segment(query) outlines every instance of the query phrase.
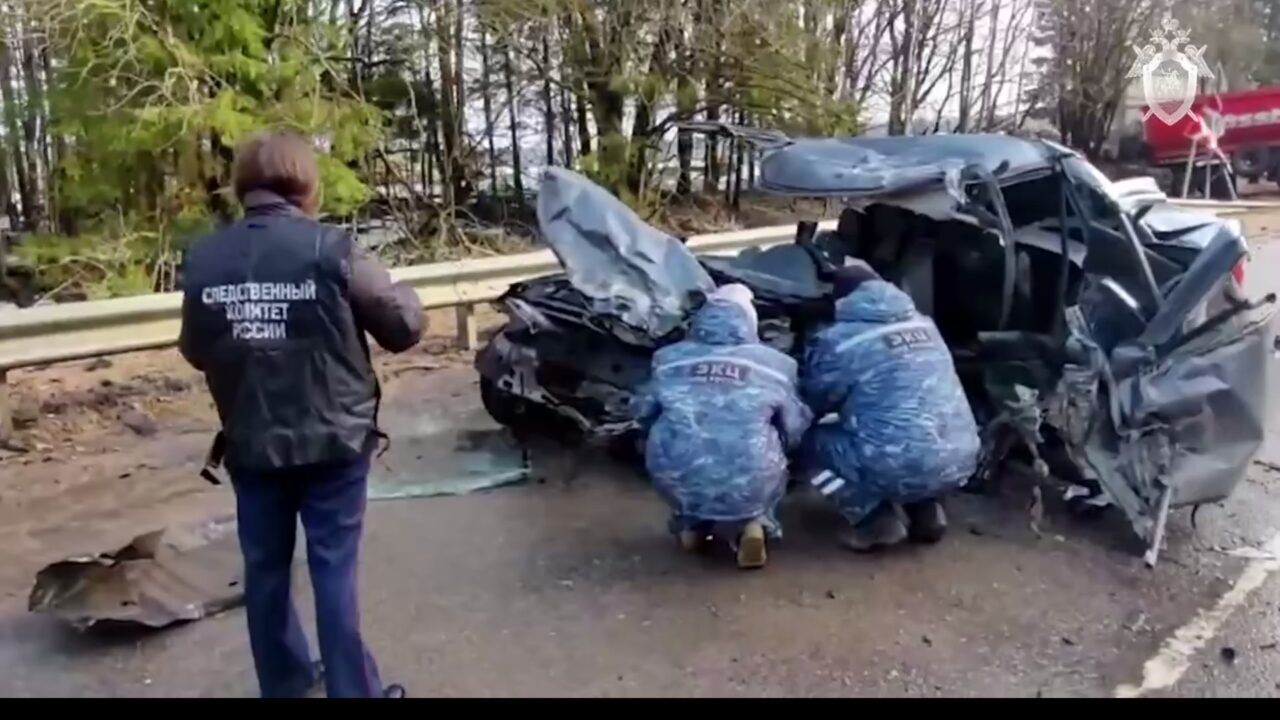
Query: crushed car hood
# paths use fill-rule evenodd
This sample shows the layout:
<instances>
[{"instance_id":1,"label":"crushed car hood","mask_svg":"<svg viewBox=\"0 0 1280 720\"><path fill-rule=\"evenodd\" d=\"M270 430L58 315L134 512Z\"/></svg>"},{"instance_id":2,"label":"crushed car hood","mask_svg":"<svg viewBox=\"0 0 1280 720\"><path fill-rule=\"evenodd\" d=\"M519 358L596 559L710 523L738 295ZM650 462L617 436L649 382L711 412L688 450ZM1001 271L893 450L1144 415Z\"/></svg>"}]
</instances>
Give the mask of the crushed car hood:
<instances>
[{"instance_id":1,"label":"crushed car hood","mask_svg":"<svg viewBox=\"0 0 1280 720\"><path fill-rule=\"evenodd\" d=\"M592 311L618 319L658 339L681 326L689 310L701 302L701 296L715 289L714 282L692 253L676 238L649 225L613 195L579 174L560 168L548 168L543 175L536 207L542 237L563 265L570 283L591 301Z\"/></svg>"}]
</instances>

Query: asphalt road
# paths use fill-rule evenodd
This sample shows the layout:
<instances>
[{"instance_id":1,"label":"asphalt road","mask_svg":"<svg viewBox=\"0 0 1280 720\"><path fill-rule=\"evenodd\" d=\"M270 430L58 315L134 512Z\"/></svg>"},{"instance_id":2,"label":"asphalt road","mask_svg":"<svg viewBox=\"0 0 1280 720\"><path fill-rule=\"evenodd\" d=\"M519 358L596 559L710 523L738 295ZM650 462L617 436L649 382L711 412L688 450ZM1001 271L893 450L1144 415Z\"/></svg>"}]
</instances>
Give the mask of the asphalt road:
<instances>
[{"instance_id":1,"label":"asphalt road","mask_svg":"<svg viewBox=\"0 0 1280 720\"><path fill-rule=\"evenodd\" d=\"M665 510L639 477L596 456L576 458L544 451L535 453L536 481L458 497L380 501L370 507L361 579L367 636L388 681L400 681L418 696L1113 696L1280 696L1280 540L1280 473L1259 466L1224 506L1202 508L1194 529L1187 510L1175 512L1160 565L1149 571L1120 516L1077 521L1052 504L1041 537L1029 530L1028 489L1013 482L1001 498L961 496L952 503L952 531L940 545L863 558L841 550L833 541L838 519L814 497L792 497L782 513L787 535L763 572L739 573L725 553L704 558L683 555L663 530ZM241 610L183 626L150 634L79 635L44 617L25 614L17 576L9 575L0 616L0 695L144 696L249 696L255 691ZM404 379L388 397L393 433L404 437L423 430L438 413L471 413L476 403L470 370L461 367ZM90 540L106 533L150 528L141 510L112 509L109 518L78 517L45 531ZM158 475L199 462L199 438L148 444ZM1260 247L1249 273L1253 290L1280 289L1280 244ZM183 493L185 514L227 508L226 491ZM311 618L304 571L299 570L299 603L305 619ZM1274 442L1260 459L1280 463L1280 442Z\"/></svg>"}]
</instances>

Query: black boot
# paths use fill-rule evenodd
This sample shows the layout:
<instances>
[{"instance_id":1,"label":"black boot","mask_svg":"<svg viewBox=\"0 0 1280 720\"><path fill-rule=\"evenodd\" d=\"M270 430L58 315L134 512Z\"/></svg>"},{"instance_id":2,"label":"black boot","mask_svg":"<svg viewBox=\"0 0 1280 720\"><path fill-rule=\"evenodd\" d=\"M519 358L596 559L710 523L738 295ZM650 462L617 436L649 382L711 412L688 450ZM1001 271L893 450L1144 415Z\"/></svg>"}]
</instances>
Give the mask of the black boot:
<instances>
[{"instance_id":1,"label":"black boot","mask_svg":"<svg viewBox=\"0 0 1280 720\"><path fill-rule=\"evenodd\" d=\"M904 509L908 517L909 538L914 542L928 544L936 543L943 537L947 528L946 514L941 501L937 499L928 499L904 505Z\"/></svg>"},{"instance_id":2,"label":"black boot","mask_svg":"<svg viewBox=\"0 0 1280 720\"><path fill-rule=\"evenodd\" d=\"M868 552L900 543L908 538L908 531L900 512L896 505L886 502L880 505L856 525L842 531L839 540L843 546L856 552Z\"/></svg>"}]
</instances>

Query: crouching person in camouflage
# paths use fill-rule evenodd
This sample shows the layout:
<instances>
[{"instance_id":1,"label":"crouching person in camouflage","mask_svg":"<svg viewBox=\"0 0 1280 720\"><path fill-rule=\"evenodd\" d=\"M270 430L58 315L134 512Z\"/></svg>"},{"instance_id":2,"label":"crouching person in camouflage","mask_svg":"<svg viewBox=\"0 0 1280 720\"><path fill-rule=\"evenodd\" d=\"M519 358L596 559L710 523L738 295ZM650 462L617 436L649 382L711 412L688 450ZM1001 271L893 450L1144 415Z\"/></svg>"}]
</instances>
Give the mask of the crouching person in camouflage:
<instances>
[{"instance_id":1,"label":"crouching person in camouflage","mask_svg":"<svg viewBox=\"0 0 1280 720\"><path fill-rule=\"evenodd\" d=\"M798 445L812 417L796 393L797 367L793 359L759 342L751 292L743 285L721 287L694 318L688 339L659 350L654 358L652 378L648 390L640 396L637 418L647 430L646 465L656 489L673 509L671 528L687 551L701 550L709 536L725 539L735 548L739 568L759 568L767 562L766 537L781 537L773 509L785 493L788 475L787 453Z\"/></svg>"},{"instance_id":2,"label":"crouching person in camouflage","mask_svg":"<svg viewBox=\"0 0 1280 720\"><path fill-rule=\"evenodd\" d=\"M839 421L815 425L806 437L801 453L804 478L819 492L833 500L853 528L841 535L841 543L853 550L866 551L911 539L921 542L935 542L945 533L946 519L939 497L963 484L974 471L980 442L976 424L947 348L932 320L919 314L909 296L881 278L867 265L859 264L838 270L835 286L835 323L816 334L807 349L801 394L818 418L837 413Z\"/></svg>"}]
</instances>

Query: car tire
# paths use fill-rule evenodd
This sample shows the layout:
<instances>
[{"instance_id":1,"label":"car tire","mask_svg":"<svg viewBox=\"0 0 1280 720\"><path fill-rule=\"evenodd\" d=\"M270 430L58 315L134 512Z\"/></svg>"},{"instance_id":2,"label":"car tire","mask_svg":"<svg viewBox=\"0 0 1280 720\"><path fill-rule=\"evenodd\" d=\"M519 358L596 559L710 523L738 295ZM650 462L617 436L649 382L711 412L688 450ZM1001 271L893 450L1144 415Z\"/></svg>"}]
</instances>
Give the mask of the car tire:
<instances>
[{"instance_id":1,"label":"car tire","mask_svg":"<svg viewBox=\"0 0 1280 720\"><path fill-rule=\"evenodd\" d=\"M609 443L607 453L612 460L623 465L643 467L645 455L643 437L639 432L628 432Z\"/></svg>"},{"instance_id":2,"label":"car tire","mask_svg":"<svg viewBox=\"0 0 1280 720\"><path fill-rule=\"evenodd\" d=\"M480 392L482 404L488 414L501 425L508 427L517 427L527 413L528 403L521 398L500 388L490 378L480 377Z\"/></svg>"}]
</instances>

